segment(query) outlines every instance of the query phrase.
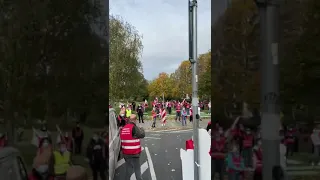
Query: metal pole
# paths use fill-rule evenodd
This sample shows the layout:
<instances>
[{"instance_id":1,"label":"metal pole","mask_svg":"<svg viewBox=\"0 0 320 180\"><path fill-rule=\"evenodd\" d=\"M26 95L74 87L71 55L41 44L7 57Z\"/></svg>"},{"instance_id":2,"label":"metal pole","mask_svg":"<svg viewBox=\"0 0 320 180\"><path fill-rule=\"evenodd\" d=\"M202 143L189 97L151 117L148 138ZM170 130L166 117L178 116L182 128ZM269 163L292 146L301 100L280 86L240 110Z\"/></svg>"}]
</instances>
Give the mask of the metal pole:
<instances>
[{"instance_id":1,"label":"metal pole","mask_svg":"<svg viewBox=\"0 0 320 180\"><path fill-rule=\"evenodd\" d=\"M279 29L278 25L279 13L279 4L278 0L255 0L259 9L260 18L261 44L260 64L261 78L261 92L262 114L262 119L261 123L262 131L262 139L263 157L268 157L263 159L263 180L273 180L272 170L275 166L279 166L280 162L280 155L279 148L280 140L279 136L280 120L280 110L278 106L279 88L279 78L278 55Z\"/></svg>"},{"instance_id":2,"label":"metal pole","mask_svg":"<svg viewBox=\"0 0 320 180\"><path fill-rule=\"evenodd\" d=\"M200 159L199 158L199 139L198 135L199 121L200 118L198 110L198 85L197 64L197 0L189 0L189 59L191 63L192 69L192 108L194 116L193 125L193 131L194 153L194 180L198 180L200 179L199 170Z\"/></svg>"}]
</instances>

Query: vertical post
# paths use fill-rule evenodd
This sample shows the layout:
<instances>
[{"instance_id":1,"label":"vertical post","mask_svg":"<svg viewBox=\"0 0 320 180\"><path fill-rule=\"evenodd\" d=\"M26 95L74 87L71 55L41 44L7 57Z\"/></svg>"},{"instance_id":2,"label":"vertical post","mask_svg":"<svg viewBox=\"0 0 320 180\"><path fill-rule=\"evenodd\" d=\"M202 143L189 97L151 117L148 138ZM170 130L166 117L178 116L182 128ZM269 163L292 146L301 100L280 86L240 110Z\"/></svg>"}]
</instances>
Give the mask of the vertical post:
<instances>
[{"instance_id":1,"label":"vertical post","mask_svg":"<svg viewBox=\"0 0 320 180\"><path fill-rule=\"evenodd\" d=\"M199 157L199 136L198 132L199 124L199 120L200 118L198 110L198 85L197 64L197 0L188 0L189 2L189 13L188 11L189 17L189 61L191 62L192 74L192 109L194 116L193 127L193 131L194 153L194 180L198 180L200 179L199 170L199 166L200 162Z\"/></svg>"},{"instance_id":2,"label":"vertical post","mask_svg":"<svg viewBox=\"0 0 320 180\"><path fill-rule=\"evenodd\" d=\"M279 136L280 120L280 110L278 106L279 88L279 78L278 55L279 29L278 25L279 13L279 0L255 0L259 9L261 38L260 68L261 74L261 93L262 115L261 128L262 126L262 139L263 157L269 157L263 159L263 180L273 180L272 170L274 166L279 166L280 162L280 155L279 148L280 140Z\"/></svg>"}]
</instances>

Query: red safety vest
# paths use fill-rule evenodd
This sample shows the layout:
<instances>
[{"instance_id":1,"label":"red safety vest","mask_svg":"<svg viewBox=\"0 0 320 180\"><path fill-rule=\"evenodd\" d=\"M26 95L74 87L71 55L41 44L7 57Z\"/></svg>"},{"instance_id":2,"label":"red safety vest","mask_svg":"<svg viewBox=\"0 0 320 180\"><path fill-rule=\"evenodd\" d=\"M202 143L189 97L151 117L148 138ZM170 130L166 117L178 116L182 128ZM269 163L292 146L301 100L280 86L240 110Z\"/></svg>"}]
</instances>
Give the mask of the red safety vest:
<instances>
[{"instance_id":1,"label":"red safety vest","mask_svg":"<svg viewBox=\"0 0 320 180\"><path fill-rule=\"evenodd\" d=\"M260 172L258 173L262 172L262 152L260 147L259 149L254 151L257 161L256 163L256 167L255 171Z\"/></svg>"},{"instance_id":2,"label":"red safety vest","mask_svg":"<svg viewBox=\"0 0 320 180\"><path fill-rule=\"evenodd\" d=\"M6 143L6 137L4 136L0 138L0 148L1 148L5 147Z\"/></svg>"},{"instance_id":3,"label":"red safety vest","mask_svg":"<svg viewBox=\"0 0 320 180\"><path fill-rule=\"evenodd\" d=\"M182 111L181 110L181 109L180 105L177 105L176 110L178 112Z\"/></svg>"},{"instance_id":4,"label":"red safety vest","mask_svg":"<svg viewBox=\"0 0 320 180\"><path fill-rule=\"evenodd\" d=\"M192 108L190 108L189 113L190 116L193 116L193 113ZM210 120L209 122L211 122Z\"/></svg>"},{"instance_id":5,"label":"red safety vest","mask_svg":"<svg viewBox=\"0 0 320 180\"><path fill-rule=\"evenodd\" d=\"M210 153L212 157L212 158L217 159L224 159L225 157L224 151L225 145L225 138L221 138L219 141L213 140L212 140L211 144Z\"/></svg>"},{"instance_id":6,"label":"red safety vest","mask_svg":"<svg viewBox=\"0 0 320 180\"><path fill-rule=\"evenodd\" d=\"M292 131L290 131L287 133L287 137L285 141L286 143L287 144L293 144L294 143L294 139Z\"/></svg>"},{"instance_id":7,"label":"red safety vest","mask_svg":"<svg viewBox=\"0 0 320 180\"><path fill-rule=\"evenodd\" d=\"M155 118L157 117L157 113L153 110L152 111L152 117Z\"/></svg>"},{"instance_id":8,"label":"red safety vest","mask_svg":"<svg viewBox=\"0 0 320 180\"><path fill-rule=\"evenodd\" d=\"M244 135L243 143L243 147L246 148L251 148L253 144L252 145L253 141L253 135Z\"/></svg>"},{"instance_id":9,"label":"red safety vest","mask_svg":"<svg viewBox=\"0 0 320 180\"><path fill-rule=\"evenodd\" d=\"M140 139L133 138L132 134L132 130L134 126L135 125L131 123L126 125L121 129L120 136L121 142L121 146L123 154L132 155L138 154L142 151L141 146L141 144Z\"/></svg>"}]
</instances>

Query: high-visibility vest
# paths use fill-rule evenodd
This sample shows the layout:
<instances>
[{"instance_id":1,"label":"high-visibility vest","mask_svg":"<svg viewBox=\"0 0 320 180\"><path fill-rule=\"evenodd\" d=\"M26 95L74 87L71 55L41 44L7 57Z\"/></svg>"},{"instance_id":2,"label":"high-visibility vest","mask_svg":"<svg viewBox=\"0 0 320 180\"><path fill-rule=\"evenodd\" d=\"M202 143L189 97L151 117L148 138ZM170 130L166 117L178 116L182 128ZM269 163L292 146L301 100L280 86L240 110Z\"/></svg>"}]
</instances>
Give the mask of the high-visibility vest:
<instances>
[{"instance_id":1,"label":"high-visibility vest","mask_svg":"<svg viewBox=\"0 0 320 180\"><path fill-rule=\"evenodd\" d=\"M222 138L218 141L214 139L212 140L211 145L212 143L210 150L212 157L212 158L217 159L224 159L225 157L225 151L224 153L225 147L225 138Z\"/></svg>"},{"instance_id":2,"label":"high-visibility vest","mask_svg":"<svg viewBox=\"0 0 320 180\"><path fill-rule=\"evenodd\" d=\"M244 135L243 143L243 147L246 148L251 148L253 145L253 135Z\"/></svg>"},{"instance_id":3,"label":"high-visibility vest","mask_svg":"<svg viewBox=\"0 0 320 180\"><path fill-rule=\"evenodd\" d=\"M132 110L131 109L127 109L126 112L126 117L130 118L129 117L131 116L132 112Z\"/></svg>"},{"instance_id":4,"label":"high-visibility vest","mask_svg":"<svg viewBox=\"0 0 320 180\"><path fill-rule=\"evenodd\" d=\"M121 130L120 135L122 152L123 154L132 155L138 154L142 151L141 146L141 144L140 139L134 138L133 139L132 133L133 127L134 129L134 124L130 123L128 124L126 124Z\"/></svg>"},{"instance_id":5,"label":"high-visibility vest","mask_svg":"<svg viewBox=\"0 0 320 180\"><path fill-rule=\"evenodd\" d=\"M55 175L58 175L65 174L70 166L70 153L71 152L67 151L62 154L60 153L62 152L55 151L54 154L55 162L54 169Z\"/></svg>"}]
</instances>

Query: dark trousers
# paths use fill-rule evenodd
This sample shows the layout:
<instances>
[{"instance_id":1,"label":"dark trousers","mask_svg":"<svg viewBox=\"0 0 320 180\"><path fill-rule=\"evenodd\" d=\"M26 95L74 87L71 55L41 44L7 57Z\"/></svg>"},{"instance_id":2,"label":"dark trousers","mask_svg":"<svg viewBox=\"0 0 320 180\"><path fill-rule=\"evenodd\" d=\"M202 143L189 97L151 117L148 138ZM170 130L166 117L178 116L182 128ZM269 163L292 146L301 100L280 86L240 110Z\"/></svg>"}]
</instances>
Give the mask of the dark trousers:
<instances>
[{"instance_id":1,"label":"dark trousers","mask_svg":"<svg viewBox=\"0 0 320 180\"><path fill-rule=\"evenodd\" d=\"M224 175L225 167L224 163L225 165L225 160L223 159L213 159L212 157L212 169L211 174L212 178L211 179L215 180L215 178L216 172L219 176L219 179L222 180L224 180Z\"/></svg>"},{"instance_id":2,"label":"dark trousers","mask_svg":"<svg viewBox=\"0 0 320 180\"><path fill-rule=\"evenodd\" d=\"M124 180L130 180L130 178L132 171L133 170L137 180L142 180L141 167L140 162L140 158L133 157L131 158L124 158L125 160L125 176Z\"/></svg>"},{"instance_id":3,"label":"dark trousers","mask_svg":"<svg viewBox=\"0 0 320 180\"><path fill-rule=\"evenodd\" d=\"M253 178L253 180L262 180L262 173L260 172L254 171Z\"/></svg>"},{"instance_id":4,"label":"dark trousers","mask_svg":"<svg viewBox=\"0 0 320 180\"><path fill-rule=\"evenodd\" d=\"M172 110L172 108L170 107L168 107L168 113L171 114Z\"/></svg>"},{"instance_id":5,"label":"dark trousers","mask_svg":"<svg viewBox=\"0 0 320 180\"><path fill-rule=\"evenodd\" d=\"M193 120L193 115L190 115L190 122L194 121Z\"/></svg>"},{"instance_id":6,"label":"dark trousers","mask_svg":"<svg viewBox=\"0 0 320 180\"><path fill-rule=\"evenodd\" d=\"M288 157L289 156L293 156L294 148L294 143L289 143L291 144L287 144L287 149L286 156Z\"/></svg>"},{"instance_id":7,"label":"dark trousers","mask_svg":"<svg viewBox=\"0 0 320 180\"><path fill-rule=\"evenodd\" d=\"M138 113L139 123L142 121L143 124L144 122L143 117L143 113Z\"/></svg>"},{"instance_id":8,"label":"dark trousers","mask_svg":"<svg viewBox=\"0 0 320 180\"><path fill-rule=\"evenodd\" d=\"M82 139L77 139L76 137L75 142L75 154L81 154L82 148Z\"/></svg>"},{"instance_id":9,"label":"dark trousers","mask_svg":"<svg viewBox=\"0 0 320 180\"><path fill-rule=\"evenodd\" d=\"M179 119L177 120L181 121L181 113L182 112L178 111L177 110L175 120Z\"/></svg>"},{"instance_id":10,"label":"dark trousers","mask_svg":"<svg viewBox=\"0 0 320 180\"><path fill-rule=\"evenodd\" d=\"M98 180L98 173L101 179L102 180L106 180L106 176L105 171L106 171L105 167L105 163L101 162L102 163L96 163L92 165L91 166L92 173L93 177L93 180Z\"/></svg>"}]
</instances>

